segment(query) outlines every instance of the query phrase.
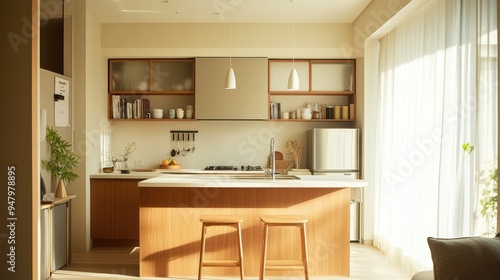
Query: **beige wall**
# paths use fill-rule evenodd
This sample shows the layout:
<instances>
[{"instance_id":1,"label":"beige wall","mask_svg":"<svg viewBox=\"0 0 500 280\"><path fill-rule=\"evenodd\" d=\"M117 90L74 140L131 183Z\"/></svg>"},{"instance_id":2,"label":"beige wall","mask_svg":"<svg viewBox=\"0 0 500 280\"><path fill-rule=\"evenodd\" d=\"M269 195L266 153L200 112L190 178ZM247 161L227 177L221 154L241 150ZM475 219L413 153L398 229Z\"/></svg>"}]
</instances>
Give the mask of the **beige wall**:
<instances>
[{"instance_id":1,"label":"beige wall","mask_svg":"<svg viewBox=\"0 0 500 280\"><path fill-rule=\"evenodd\" d=\"M102 44L104 56L113 57L137 56L141 57L216 56L229 56L230 51L229 24L222 23L206 24L110 24L102 24ZM292 28L290 24L253 24L235 23L232 28L233 45L232 56L240 56L282 58L292 58ZM295 24L295 58L353 58L351 49L346 49L346 46L352 45L352 24Z\"/></svg>"},{"instance_id":2,"label":"beige wall","mask_svg":"<svg viewBox=\"0 0 500 280\"><path fill-rule=\"evenodd\" d=\"M365 45L365 41L376 32L378 32L380 28L388 23L393 17L395 15L412 0L372 0L369 4L353 23L353 43L352 48L354 51L355 55L363 55L363 50Z\"/></svg>"},{"instance_id":3,"label":"beige wall","mask_svg":"<svg viewBox=\"0 0 500 280\"><path fill-rule=\"evenodd\" d=\"M91 248L90 229L90 182L89 175L99 170L100 145L102 120L106 117L106 65L101 56L100 39L100 25L90 12L86 10L85 1L72 1L74 12L73 18L73 50L74 54L73 58L74 102L74 129L73 133L75 150L83 157L78 170L79 179L72 184L71 192L78 196L73 202L72 221L72 248L74 253L86 252Z\"/></svg>"}]
</instances>

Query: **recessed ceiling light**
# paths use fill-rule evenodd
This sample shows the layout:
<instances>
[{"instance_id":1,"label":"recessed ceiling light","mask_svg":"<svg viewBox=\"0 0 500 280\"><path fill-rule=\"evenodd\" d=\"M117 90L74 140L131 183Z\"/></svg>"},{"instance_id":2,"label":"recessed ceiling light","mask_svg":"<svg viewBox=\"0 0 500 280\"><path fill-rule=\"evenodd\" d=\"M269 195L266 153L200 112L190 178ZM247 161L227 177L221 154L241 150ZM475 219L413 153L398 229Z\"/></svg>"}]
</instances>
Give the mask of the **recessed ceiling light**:
<instances>
[{"instance_id":1,"label":"recessed ceiling light","mask_svg":"<svg viewBox=\"0 0 500 280\"><path fill-rule=\"evenodd\" d=\"M162 13L161 11L145 10L132 10L122 9L121 12L132 13Z\"/></svg>"}]
</instances>

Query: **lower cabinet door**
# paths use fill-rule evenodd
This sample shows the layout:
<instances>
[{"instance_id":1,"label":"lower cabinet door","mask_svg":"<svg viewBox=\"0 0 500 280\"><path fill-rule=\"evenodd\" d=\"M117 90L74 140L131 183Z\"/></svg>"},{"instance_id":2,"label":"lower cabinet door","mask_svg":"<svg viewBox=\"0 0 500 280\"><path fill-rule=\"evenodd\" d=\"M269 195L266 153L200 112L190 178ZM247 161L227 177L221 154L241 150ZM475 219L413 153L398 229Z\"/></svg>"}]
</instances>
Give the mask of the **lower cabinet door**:
<instances>
[{"instance_id":1,"label":"lower cabinet door","mask_svg":"<svg viewBox=\"0 0 500 280\"><path fill-rule=\"evenodd\" d=\"M91 179L91 235L94 245L101 246L128 245L138 245L139 237L139 197L138 182L142 180L134 179Z\"/></svg>"}]
</instances>

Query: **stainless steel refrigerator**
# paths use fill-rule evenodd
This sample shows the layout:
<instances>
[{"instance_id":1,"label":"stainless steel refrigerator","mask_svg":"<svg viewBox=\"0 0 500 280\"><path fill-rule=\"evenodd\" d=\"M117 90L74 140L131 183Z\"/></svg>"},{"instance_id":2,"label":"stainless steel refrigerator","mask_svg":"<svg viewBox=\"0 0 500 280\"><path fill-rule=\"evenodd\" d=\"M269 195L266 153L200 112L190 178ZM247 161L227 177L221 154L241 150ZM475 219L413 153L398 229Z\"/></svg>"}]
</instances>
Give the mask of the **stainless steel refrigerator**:
<instances>
[{"instance_id":1,"label":"stainless steel refrigerator","mask_svg":"<svg viewBox=\"0 0 500 280\"><path fill-rule=\"evenodd\" d=\"M360 155L360 133L359 129L316 128L308 131L308 167L313 175L335 175L347 177L355 179L359 179ZM359 211L362 200L362 190L358 188L351 189L351 219L350 223L351 227L350 231L351 241L359 241Z\"/></svg>"}]
</instances>

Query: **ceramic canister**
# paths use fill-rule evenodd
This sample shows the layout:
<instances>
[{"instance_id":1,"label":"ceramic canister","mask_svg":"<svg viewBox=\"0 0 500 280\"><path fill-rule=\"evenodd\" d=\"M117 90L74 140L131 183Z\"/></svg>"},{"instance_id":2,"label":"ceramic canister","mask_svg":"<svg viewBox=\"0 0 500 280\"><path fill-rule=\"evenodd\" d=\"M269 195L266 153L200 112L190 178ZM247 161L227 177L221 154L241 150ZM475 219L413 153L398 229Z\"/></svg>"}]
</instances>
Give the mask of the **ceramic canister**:
<instances>
[{"instance_id":1,"label":"ceramic canister","mask_svg":"<svg viewBox=\"0 0 500 280\"><path fill-rule=\"evenodd\" d=\"M340 119L341 114L340 113L340 106L334 106L334 119Z\"/></svg>"}]
</instances>

